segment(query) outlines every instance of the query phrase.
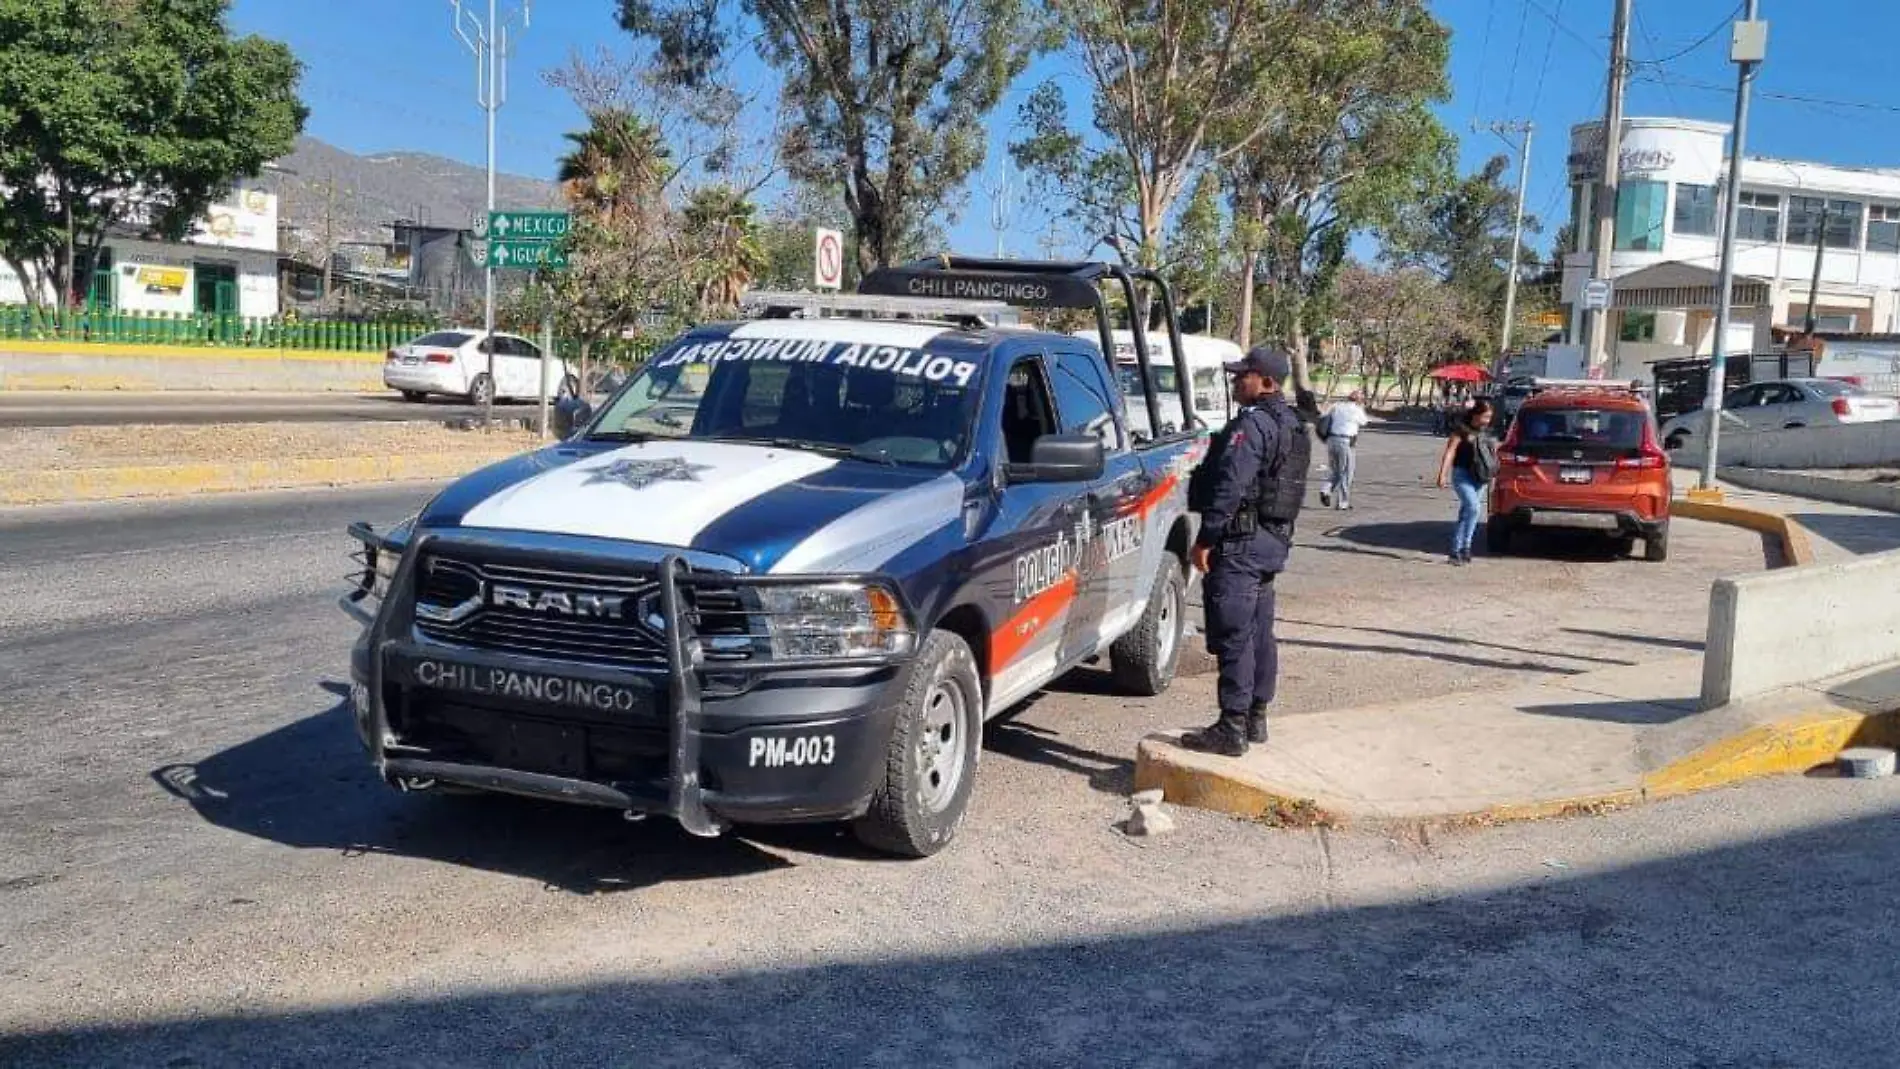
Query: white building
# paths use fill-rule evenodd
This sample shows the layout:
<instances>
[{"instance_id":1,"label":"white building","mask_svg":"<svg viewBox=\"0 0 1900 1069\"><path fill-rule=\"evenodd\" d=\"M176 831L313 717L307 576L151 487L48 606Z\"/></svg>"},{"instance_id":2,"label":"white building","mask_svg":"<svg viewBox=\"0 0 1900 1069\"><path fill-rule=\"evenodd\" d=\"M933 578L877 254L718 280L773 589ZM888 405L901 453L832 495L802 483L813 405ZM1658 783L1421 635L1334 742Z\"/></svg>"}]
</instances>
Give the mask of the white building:
<instances>
[{"instance_id":1,"label":"white building","mask_svg":"<svg viewBox=\"0 0 1900 1069\"><path fill-rule=\"evenodd\" d=\"M251 317L270 317L279 314L278 273L278 203L276 195L260 189L239 188L226 201L213 205L181 243L154 241L135 236L142 228L128 225L107 233L92 284L93 301L122 311L156 313L220 313ZM25 302L23 282L0 261L0 304ZM50 288L43 286L43 299L52 300Z\"/></svg>"},{"instance_id":2,"label":"white building","mask_svg":"<svg viewBox=\"0 0 1900 1069\"><path fill-rule=\"evenodd\" d=\"M1773 327L1803 328L1820 248L1816 327L1820 331L1876 333L1900 332L1900 171L1744 157L1729 353L1769 352ZM1624 120L1611 275L1613 283L1610 378L1639 378L1654 360L1712 353L1719 259L1718 231L1724 217L1728 125L1682 119L1638 118ZM1570 307L1570 339L1584 339L1581 289L1592 273L1596 183L1601 171L1601 122L1572 128L1569 163L1576 247L1565 256L1561 299Z\"/></svg>"}]
</instances>

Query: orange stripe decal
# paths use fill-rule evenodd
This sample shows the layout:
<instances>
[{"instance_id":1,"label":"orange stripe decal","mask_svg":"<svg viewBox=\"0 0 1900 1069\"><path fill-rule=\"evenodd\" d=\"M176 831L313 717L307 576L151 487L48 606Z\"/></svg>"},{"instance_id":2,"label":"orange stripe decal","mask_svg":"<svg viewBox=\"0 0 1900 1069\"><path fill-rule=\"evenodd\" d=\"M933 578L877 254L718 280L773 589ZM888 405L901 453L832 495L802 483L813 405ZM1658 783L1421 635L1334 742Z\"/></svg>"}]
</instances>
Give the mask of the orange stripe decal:
<instances>
[{"instance_id":1,"label":"orange stripe decal","mask_svg":"<svg viewBox=\"0 0 1900 1069\"><path fill-rule=\"evenodd\" d=\"M1179 484L1179 477L1175 475L1170 475L1141 499L1136 511L1144 518L1165 500Z\"/></svg>"},{"instance_id":2,"label":"orange stripe decal","mask_svg":"<svg viewBox=\"0 0 1900 1069\"><path fill-rule=\"evenodd\" d=\"M1053 586L1031 598L991 636L989 666L992 677L1017 658L1050 624L1054 623L1075 597L1077 586L1076 575L1071 571Z\"/></svg>"}]
</instances>

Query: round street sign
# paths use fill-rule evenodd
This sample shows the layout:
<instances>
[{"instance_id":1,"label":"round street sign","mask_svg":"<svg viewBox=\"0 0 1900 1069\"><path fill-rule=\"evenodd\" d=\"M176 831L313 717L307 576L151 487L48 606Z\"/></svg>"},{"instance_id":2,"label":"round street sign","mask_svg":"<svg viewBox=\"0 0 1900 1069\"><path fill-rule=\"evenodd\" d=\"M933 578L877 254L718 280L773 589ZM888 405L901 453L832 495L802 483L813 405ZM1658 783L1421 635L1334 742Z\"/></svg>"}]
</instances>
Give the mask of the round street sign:
<instances>
[{"instance_id":1,"label":"round street sign","mask_svg":"<svg viewBox=\"0 0 1900 1069\"><path fill-rule=\"evenodd\" d=\"M842 284L842 235L836 230L818 229L816 236L814 283L818 288L839 289Z\"/></svg>"}]
</instances>

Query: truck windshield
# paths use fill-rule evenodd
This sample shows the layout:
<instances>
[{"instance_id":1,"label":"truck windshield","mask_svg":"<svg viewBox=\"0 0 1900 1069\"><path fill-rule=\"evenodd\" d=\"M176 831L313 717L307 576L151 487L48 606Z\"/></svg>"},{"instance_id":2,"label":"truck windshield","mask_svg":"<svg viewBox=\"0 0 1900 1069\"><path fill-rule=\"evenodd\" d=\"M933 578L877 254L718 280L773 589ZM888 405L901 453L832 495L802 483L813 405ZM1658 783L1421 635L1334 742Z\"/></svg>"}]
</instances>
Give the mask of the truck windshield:
<instances>
[{"instance_id":1,"label":"truck windshield","mask_svg":"<svg viewBox=\"0 0 1900 1069\"><path fill-rule=\"evenodd\" d=\"M590 439L699 438L726 441L752 441L840 454L880 463L945 467L956 464L965 451L981 381L981 361L918 349L818 337L707 340L689 336L650 359L606 406L587 432Z\"/></svg>"}]
</instances>

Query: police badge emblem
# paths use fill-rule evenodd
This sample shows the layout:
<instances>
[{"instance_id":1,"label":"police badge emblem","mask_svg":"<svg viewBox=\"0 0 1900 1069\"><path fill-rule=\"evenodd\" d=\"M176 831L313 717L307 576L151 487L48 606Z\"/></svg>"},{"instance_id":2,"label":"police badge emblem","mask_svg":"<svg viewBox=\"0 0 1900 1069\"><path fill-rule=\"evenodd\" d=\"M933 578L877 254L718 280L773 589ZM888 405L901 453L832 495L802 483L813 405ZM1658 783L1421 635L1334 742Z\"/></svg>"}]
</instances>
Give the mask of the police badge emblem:
<instances>
[{"instance_id":1,"label":"police badge emblem","mask_svg":"<svg viewBox=\"0 0 1900 1069\"><path fill-rule=\"evenodd\" d=\"M650 459L619 459L591 473L584 485L603 483L613 483L635 490L641 490L659 482L670 481L699 482L699 473L710 470L710 465L692 464L682 456Z\"/></svg>"}]
</instances>

